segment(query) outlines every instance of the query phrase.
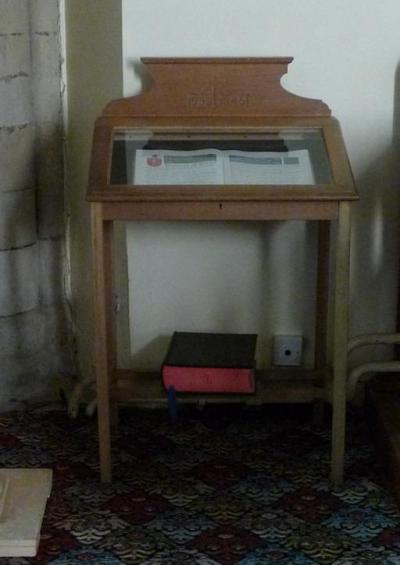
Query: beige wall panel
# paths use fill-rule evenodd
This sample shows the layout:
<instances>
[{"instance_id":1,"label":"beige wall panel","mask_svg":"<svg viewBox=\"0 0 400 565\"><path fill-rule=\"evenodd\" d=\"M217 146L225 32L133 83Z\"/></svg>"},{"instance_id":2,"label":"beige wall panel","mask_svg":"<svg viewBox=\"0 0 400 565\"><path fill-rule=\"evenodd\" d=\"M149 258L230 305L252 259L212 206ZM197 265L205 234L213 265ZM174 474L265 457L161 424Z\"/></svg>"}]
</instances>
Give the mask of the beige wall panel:
<instances>
[{"instance_id":1,"label":"beige wall panel","mask_svg":"<svg viewBox=\"0 0 400 565\"><path fill-rule=\"evenodd\" d=\"M64 261L64 239L52 239L40 240L39 244L40 266L40 303L45 306L49 305L58 304L62 302L64 298L64 274L62 268Z\"/></svg>"},{"instance_id":2,"label":"beige wall panel","mask_svg":"<svg viewBox=\"0 0 400 565\"><path fill-rule=\"evenodd\" d=\"M0 22L0 34L24 33L29 30L29 0L2 0L1 7L2 8Z\"/></svg>"},{"instance_id":3,"label":"beige wall panel","mask_svg":"<svg viewBox=\"0 0 400 565\"><path fill-rule=\"evenodd\" d=\"M36 119L39 124L43 122L51 122L53 125L59 122L61 117L60 68L60 46L59 37L55 34L34 34L32 38L31 49L32 47L32 83L34 95L34 110Z\"/></svg>"},{"instance_id":4,"label":"beige wall panel","mask_svg":"<svg viewBox=\"0 0 400 565\"><path fill-rule=\"evenodd\" d=\"M0 193L0 250L4 250L21 247L33 244L36 240L36 223L35 194L34 190L23 190L10 192Z\"/></svg>"},{"instance_id":5,"label":"beige wall panel","mask_svg":"<svg viewBox=\"0 0 400 565\"><path fill-rule=\"evenodd\" d=\"M39 310L35 309L15 316L0 318L0 355L2 358L7 357L19 358L33 355L36 352L44 345L46 337L45 326L43 316L45 315Z\"/></svg>"},{"instance_id":6,"label":"beige wall panel","mask_svg":"<svg viewBox=\"0 0 400 565\"><path fill-rule=\"evenodd\" d=\"M59 30L59 0L35 0L30 3L31 23L31 30L35 33L44 33L48 34L53 32L57 33Z\"/></svg>"},{"instance_id":7,"label":"beige wall panel","mask_svg":"<svg viewBox=\"0 0 400 565\"><path fill-rule=\"evenodd\" d=\"M30 74L30 44L26 35L0 35L0 77L9 77L19 73Z\"/></svg>"},{"instance_id":8,"label":"beige wall panel","mask_svg":"<svg viewBox=\"0 0 400 565\"><path fill-rule=\"evenodd\" d=\"M32 119L31 83L28 77L24 76L16 76L6 80L0 80L0 126L11 127L16 125L29 123Z\"/></svg>"},{"instance_id":9,"label":"beige wall panel","mask_svg":"<svg viewBox=\"0 0 400 565\"><path fill-rule=\"evenodd\" d=\"M39 292L38 283L38 251L37 244L31 246L11 251L4 251L0 253L0 271L1 275L0 294L0 316L10 316L25 311L33 309L38 305Z\"/></svg>"},{"instance_id":10,"label":"beige wall panel","mask_svg":"<svg viewBox=\"0 0 400 565\"><path fill-rule=\"evenodd\" d=\"M0 412L16 408L23 408L24 403L33 403L44 400L42 398L56 398L57 392L56 382L57 366L57 350L50 346L30 356L19 359L17 363L14 358L6 358L2 360L2 386L3 390L10 391L11 394L0 396ZM35 366L35 372L31 369Z\"/></svg>"},{"instance_id":11,"label":"beige wall panel","mask_svg":"<svg viewBox=\"0 0 400 565\"><path fill-rule=\"evenodd\" d=\"M7 128L0 128L0 192L23 190L33 188L34 182L35 131L34 125L24 125Z\"/></svg>"},{"instance_id":12,"label":"beige wall panel","mask_svg":"<svg viewBox=\"0 0 400 565\"><path fill-rule=\"evenodd\" d=\"M85 377L92 372L92 291L93 279L91 274L90 233L88 206L85 199L94 122L107 102L122 95L122 21L120 0L87 0L83 3L79 0L67 0L66 5L66 29L68 92L68 103L67 168L68 174L67 215L69 219L69 248L71 259L71 300L77 334L80 371Z\"/></svg>"}]
</instances>

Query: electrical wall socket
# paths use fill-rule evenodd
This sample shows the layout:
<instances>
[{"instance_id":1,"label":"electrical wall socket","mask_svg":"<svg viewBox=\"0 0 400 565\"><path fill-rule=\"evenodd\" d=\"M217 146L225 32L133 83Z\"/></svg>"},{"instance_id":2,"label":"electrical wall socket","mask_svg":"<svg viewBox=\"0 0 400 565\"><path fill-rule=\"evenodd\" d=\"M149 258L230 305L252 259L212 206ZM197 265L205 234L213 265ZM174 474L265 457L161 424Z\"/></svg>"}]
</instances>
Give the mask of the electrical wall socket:
<instances>
[{"instance_id":1,"label":"electrical wall socket","mask_svg":"<svg viewBox=\"0 0 400 565\"><path fill-rule=\"evenodd\" d=\"M302 336L290 335L275 335L273 339L273 365L280 366L300 366L302 361L302 356L303 340Z\"/></svg>"}]
</instances>

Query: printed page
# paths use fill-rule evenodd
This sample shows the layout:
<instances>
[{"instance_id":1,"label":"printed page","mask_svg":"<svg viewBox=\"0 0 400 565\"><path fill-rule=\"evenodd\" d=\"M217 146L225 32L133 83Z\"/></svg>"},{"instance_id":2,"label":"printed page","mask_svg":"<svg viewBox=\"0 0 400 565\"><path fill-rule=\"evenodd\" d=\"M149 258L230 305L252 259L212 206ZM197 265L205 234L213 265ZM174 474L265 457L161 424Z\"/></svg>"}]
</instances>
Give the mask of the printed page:
<instances>
[{"instance_id":1,"label":"printed page","mask_svg":"<svg viewBox=\"0 0 400 565\"><path fill-rule=\"evenodd\" d=\"M135 154L134 175L134 185L205 185L224 184L223 171L223 166L221 152L214 149L203 149L201 150L186 151L164 150L137 150Z\"/></svg>"},{"instance_id":2,"label":"printed page","mask_svg":"<svg viewBox=\"0 0 400 565\"><path fill-rule=\"evenodd\" d=\"M225 184L284 185L309 185L315 184L315 180L308 149L284 152L258 152L234 151L224 152L223 157Z\"/></svg>"}]
</instances>

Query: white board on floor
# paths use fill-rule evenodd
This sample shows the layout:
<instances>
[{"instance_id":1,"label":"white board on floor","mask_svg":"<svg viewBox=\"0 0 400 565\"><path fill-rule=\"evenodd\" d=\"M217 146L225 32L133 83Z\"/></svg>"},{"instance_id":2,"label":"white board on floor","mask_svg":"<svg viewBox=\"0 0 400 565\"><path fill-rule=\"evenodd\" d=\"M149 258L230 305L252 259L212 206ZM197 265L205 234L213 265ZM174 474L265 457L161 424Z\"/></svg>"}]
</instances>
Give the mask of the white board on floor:
<instances>
[{"instance_id":1,"label":"white board on floor","mask_svg":"<svg viewBox=\"0 0 400 565\"><path fill-rule=\"evenodd\" d=\"M0 557L27 557L36 555L40 538L40 531L47 500L51 492L52 480L52 469L0 469L0 482L2 486L0 496Z\"/></svg>"}]
</instances>

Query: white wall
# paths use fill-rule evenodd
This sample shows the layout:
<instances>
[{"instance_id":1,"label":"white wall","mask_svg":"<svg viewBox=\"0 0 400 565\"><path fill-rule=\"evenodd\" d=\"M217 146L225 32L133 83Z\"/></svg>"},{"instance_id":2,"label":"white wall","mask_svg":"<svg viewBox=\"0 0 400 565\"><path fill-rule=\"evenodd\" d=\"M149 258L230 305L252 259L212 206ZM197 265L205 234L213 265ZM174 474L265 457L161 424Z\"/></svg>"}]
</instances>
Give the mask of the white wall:
<instances>
[{"instance_id":1,"label":"white wall","mask_svg":"<svg viewBox=\"0 0 400 565\"><path fill-rule=\"evenodd\" d=\"M300 95L324 99L341 122L361 198L354 215L352 266L351 333L393 329L395 322L397 283L398 178L392 177L392 156L395 88L399 97L400 81L395 85L396 69L400 59L399 39L400 3L396 0L334 0L330 2L287 0L199 0L195 1L173 0L123 0L123 31L124 91L127 96L140 90L140 80L134 75L132 64L144 56L295 56L284 83L286 88ZM312 312L313 234L300 223L291 226L276 223L269 226L195 225L131 225L127 228L130 283L130 314L133 325L132 344L136 359L143 366L157 366L161 361L167 335L175 329L258 331L261 336L261 344L267 348L271 333L303 332L308 340L308 361L312 352L310 318ZM268 351L260 357L268 361ZM306 301L301 297L306 289Z\"/></svg>"}]
</instances>

